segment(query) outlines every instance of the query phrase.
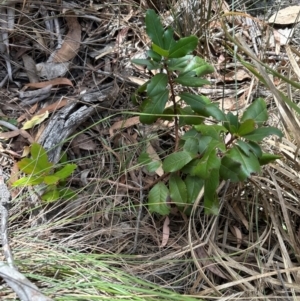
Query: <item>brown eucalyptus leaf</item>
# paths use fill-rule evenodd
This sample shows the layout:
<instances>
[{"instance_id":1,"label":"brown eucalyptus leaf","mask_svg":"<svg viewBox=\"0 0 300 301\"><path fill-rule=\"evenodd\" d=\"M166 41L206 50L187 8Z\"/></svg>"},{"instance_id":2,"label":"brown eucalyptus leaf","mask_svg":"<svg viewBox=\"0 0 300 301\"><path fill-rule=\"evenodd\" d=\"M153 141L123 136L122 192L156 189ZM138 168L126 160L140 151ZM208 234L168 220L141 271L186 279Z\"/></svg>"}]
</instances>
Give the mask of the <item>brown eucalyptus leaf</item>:
<instances>
[{"instance_id":1,"label":"brown eucalyptus leaf","mask_svg":"<svg viewBox=\"0 0 300 301\"><path fill-rule=\"evenodd\" d=\"M66 12L67 16L65 18L67 22L68 28L69 30L65 38L61 48L58 50L53 58L53 62L60 63L69 61L73 59L77 54L80 46L81 38L81 27L78 21L75 13L71 11Z\"/></svg>"}]
</instances>

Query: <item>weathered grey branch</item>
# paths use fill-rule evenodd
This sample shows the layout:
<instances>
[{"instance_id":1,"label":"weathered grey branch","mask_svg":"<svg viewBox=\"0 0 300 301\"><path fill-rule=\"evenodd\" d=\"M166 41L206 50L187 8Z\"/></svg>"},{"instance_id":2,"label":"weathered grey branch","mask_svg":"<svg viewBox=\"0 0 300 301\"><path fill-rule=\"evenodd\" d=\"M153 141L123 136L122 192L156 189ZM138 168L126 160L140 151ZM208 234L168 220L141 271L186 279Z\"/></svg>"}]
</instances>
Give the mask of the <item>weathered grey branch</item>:
<instances>
[{"instance_id":1,"label":"weathered grey branch","mask_svg":"<svg viewBox=\"0 0 300 301\"><path fill-rule=\"evenodd\" d=\"M66 140L75 130L81 124L89 117L95 113L95 107L98 103L102 107L109 107L114 102L119 90L116 83L111 83L111 87L102 90L99 86L99 91L92 93L88 93L81 97L83 101L92 105L87 105L76 102L71 103L60 111L58 111L49 123L38 141L48 152L48 159L55 164L59 161L62 147Z\"/></svg>"},{"instance_id":2,"label":"weathered grey branch","mask_svg":"<svg viewBox=\"0 0 300 301\"><path fill-rule=\"evenodd\" d=\"M6 265L4 262L0 261L0 273L1 277L5 280L7 284L18 296L22 301L52 301L52 299L43 295L34 284L29 281L24 275L12 268Z\"/></svg>"},{"instance_id":3,"label":"weathered grey branch","mask_svg":"<svg viewBox=\"0 0 300 301\"><path fill-rule=\"evenodd\" d=\"M3 171L1 167L0 168L0 201L1 223L1 234L2 246L4 254L5 257L8 263L11 268L14 268L13 258L11 250L9 245L8 234L8 221L10 201L10 193L4 181Z\"/></svg>"}]
</instances>

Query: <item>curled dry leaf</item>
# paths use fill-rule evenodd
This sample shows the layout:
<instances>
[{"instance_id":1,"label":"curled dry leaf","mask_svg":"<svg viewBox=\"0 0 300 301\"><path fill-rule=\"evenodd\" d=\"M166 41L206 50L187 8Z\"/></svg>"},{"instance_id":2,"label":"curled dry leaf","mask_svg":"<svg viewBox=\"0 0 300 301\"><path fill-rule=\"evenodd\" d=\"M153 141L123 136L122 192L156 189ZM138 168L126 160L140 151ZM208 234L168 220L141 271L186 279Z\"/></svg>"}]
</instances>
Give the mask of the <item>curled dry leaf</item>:
<instances>
[{"instance_id":1,"label":"curled dry leaf","mask_svg":"<svg viewBox=\"0 0 300 301\"><path fill-rule=\"evenodd\" d=\"M69 31L65 38L61 48L57 51L53 58L53 62L58 63L66 62L72 60L77 54L80 46L81 38L81 27L77 19L76 14L72 11L67 11L66 13L67 15L65 19L66 19Z\"/></svg>"},{"instance_id":2,"label":"curled dry leaf","mask_svg":"<svg viewBox=\"0 0 300 301\"><path fill-rule=\"evenodd\" d=\"M166 216L163 226L163 235L162 240L161 247L165 247L167 244L169 238L170 232L170 230L169 225L170 221L168 216Z\"/></svg>"}]
</instances>

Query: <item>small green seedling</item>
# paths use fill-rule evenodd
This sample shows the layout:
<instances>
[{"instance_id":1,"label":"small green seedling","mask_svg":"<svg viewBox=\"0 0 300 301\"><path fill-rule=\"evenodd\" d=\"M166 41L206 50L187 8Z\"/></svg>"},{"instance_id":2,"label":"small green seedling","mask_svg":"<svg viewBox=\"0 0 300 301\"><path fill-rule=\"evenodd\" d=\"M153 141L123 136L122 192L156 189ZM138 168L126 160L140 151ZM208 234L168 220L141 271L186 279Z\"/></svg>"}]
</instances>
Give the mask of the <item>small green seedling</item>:
<instances>
[{"instance_id":1,"label":"small green seedling","mask_svg":"<svg viewBox=\"0 0 300 301\"><path fill-rule=\"evenodd\" d=\"M52 163L48 161L48 157L46 152L44 148L37 143L33 143L30 150L31 158L24 158L20 161L17 164L21 172L25 173L27 176L21 178L13 183L13 187L21 187L34 186L43 184L46 188L44 192L41 197L44 201L48 202L52 202L58 200L59 198L68 199L74 198L76 193L67 187L65 187L67 178L70 176L77 167L77 165L73 164L63 164L66 162L61 162L64 166L60 168L56 168Z\"/></svg>"},{"instance_id":2,"label":"small green seedling","mask_svg":"<svg viewBox=\"0 0 300 301\"><path fill-rule=\"evenodd\" d=\"M192 55L198 44L198 38L192 35L175 41L172 28L164 29L159 18L153 10L148 10L146 14L146 31L152 42L151 49L147 51L148 59L134 59L132 63L145 66L149 70L160 70L150 80L140 87L133 96L134 102L141 102L140 111L141 109L140 122L147 124L153 124L158 118L174 121L174 128L176 140L172 153L161 161L155 161L145 152L140 155L139 162L148 166L149 171L154 171L161 165L165 173L163 180L155 184L149 192L148 199L149 211L164 215L168 215L170 211L169 200L184 212L189 213L201 189L204 188L204 207L206 213L217 214L219 209L218 200L216 192L221 180L229 180L234 183L246 180L251 174L260 172L262 165L275 161L279 156L263 152L259 144L265 138L270 135L276 135L282 138L282 132L276 128L264 125L268 118L266 103L260 98L255 100L245 111L241 117L230 112L226 114L206 97L197 93L191 93L184 87L200 87L211 83L202 76L215 72L214 68L198 56ZM183 136L179 137L179 126L184 126L189 129ZM165 106L170 98L172 105L168 107Z\"/></svg>"}]
</instances>

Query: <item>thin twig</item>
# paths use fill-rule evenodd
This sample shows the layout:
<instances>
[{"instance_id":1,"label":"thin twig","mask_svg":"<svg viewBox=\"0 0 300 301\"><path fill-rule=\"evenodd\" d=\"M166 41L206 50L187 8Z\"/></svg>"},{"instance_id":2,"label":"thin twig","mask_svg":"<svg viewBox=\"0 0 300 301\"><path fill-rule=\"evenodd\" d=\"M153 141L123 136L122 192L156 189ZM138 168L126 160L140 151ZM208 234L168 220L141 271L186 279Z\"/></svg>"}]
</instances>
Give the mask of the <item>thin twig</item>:
<instances>
[{"instance_id":1,"label":"thin twig","mask_svg":"<svg viewBox=\"0 0 300 301\"><path fill-rule=\"evenodd\" d=\"M6 259L9 266L10 267L15 269L13 257L9 244L8 235L8 221L10 201L10 193L4 181L3 171L0 165L0 201L1 223L1 236L4 255Z\"/></svg>"},{"instance_id":2,"label":"thin twig","mask_svg":"<svg viewBox=\"0 0 300 301\"><path fill-rule=\"evenodd\" d=\"M167 75L170 88L171 92L171 99L173 104L174 112L175 117L174 118L175 124L174 122L175 132L175 148L174 146L175 152L178 150L179 142L179 129L177 111L176 101L174 89L173 83L171 77L169 69L168 71L168 67L165 63L165 68L167 72Z\"/></svg>"}]
</instances>

